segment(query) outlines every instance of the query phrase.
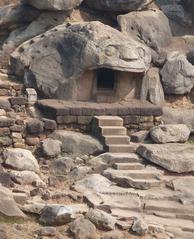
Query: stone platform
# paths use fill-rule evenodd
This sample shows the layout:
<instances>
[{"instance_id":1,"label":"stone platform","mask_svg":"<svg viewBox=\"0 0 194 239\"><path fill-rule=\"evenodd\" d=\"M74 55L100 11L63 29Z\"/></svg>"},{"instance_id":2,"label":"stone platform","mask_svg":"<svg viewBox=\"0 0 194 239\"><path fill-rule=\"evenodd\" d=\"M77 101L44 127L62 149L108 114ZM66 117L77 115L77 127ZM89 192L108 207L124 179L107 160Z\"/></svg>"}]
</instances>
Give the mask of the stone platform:
<instances>
[{"instance_id":1,"label":"stone platform","mask_svg":"<svg viewBox=\"0 0 194 239\"><path fill-rule=\"evenodd\" d=\"M57 124L62 125L72 124L80 126L88 126L91 122L94 116L107 115L118 116L122 117L124 121L124 125L128 128L142 129L151 127L155 124L155 120L157 117L162 115L162 108L154 105L146 101L134 100L127 101L116 103L106 103L84 102L77 102L47 99L37 101L37 106L42 113L47 117L56 120Z\"/></svg>"}]
</instances>

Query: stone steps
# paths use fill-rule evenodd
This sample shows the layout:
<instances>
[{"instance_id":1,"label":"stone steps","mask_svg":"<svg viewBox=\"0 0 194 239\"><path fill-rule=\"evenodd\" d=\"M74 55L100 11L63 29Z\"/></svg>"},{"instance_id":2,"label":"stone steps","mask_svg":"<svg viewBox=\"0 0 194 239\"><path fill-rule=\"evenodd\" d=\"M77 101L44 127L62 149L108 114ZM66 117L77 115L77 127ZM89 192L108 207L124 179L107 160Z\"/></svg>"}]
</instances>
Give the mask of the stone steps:
<instances>
[{"instance_id":1,"label":"stone steps","mask_svg":"<svg viewBox=\"0 0 194 239\"><path fill-rule=\"evenodd\" d=\"M194 232L194 225L193 221L189 220L169 218L165 218L159 217L152 215L145 215L145 221L148 223L153 224L157 224L162 225L166 227L173 227L180 228L184 231L190 232Z\"/></svg>"},{"instance_id":2,"label":"stone steps","mask_svg":"<svg viewBox=\"0 0 194 239\"><path fill-rule=\"evenodd\" d=\"M118 136L122 135L126 135L127 133L127 129L125 127L119 126L100 126L100 129L101 133L104 137L112 135L120 135Z\"/></svg>"},{"instance_id":3,"label":"stone steps","mask_svg":"<svg viewBox=\"0 0 194 239\"><path fill-rule=\"evenodd\" d=\"M105 142L107 145L112 144L110 145L117 144L129 144L130 140L129 136L123 135L112 135L104 137Z\"/></svg>"},{"instance_id":4,"label":"stone steps","mask_svg":"<svg viewBox=\"0 0 194 239\"><path fill-rule=\"evenodd\" d=\"M123 119L121 117L113 116L97 116L94 118L98 121L97 122L100 127L103 126L123 126Z\"/></svg>"},{"instance_id":5,"label":"stone steps","mask_svg":"<svg viewBox=\"0 0 194 239\"><path fill-rule=\"evenodd\" d=\"M116 163L111 166L115 169L120 170L139 170L144 169L145 166L143 164L139 163Z\"/></svg>"},{"instance_id":6,"label":"stone steps","mask_svg":"<svg viewBox=\"0 0 194 239\"><path fill-rule=\"evenodd\" d=\"M132 144L111 144L109 145L108 145L105 147L109 152L114 153L134 153L136 150L136 146Z\"/></svg>"},{"instance_id":7,"label":"stone steps","mask_svg":"<svg viewBox=\"0 0 194 239\"><path fill-rule=\"evenodd\" d=\"M128 188L130 187L138 189L146 190L151 188L152 187L158 187L160 186L162 182L156 177L159 175L155 175L152 173L151 172L147 173L143 170L117 170L111 169L109 168L103 172L103 175L113 182L117 183L117 185L123 187ZM140 175L138 173L142 171L144 171Z\"/></svg>"},{"instance_id":8,"label":"stone steps","mask_svg":"<svg viewBox=\"0 0 194 239\"><path fill-rule=\"evenodd\" d=\"M161 175L160 170L159 172L157 171L148 170L147 168L143 168L142 170L117 170L109 168L110 169L104 170L106 171L103 173L108 173L114 176L125 176L130 177L134 179L155 179L160 177Z\"/></svg>"},{"instance_id":9,"label":"stone steps","mask_svg":"<svg viewBox=\"0 0 194 239\"><path fill-rule=\"evenodd\" d=\"M165 212L179 214L189 214L193 212L194 215L194 205L184 205L178 202L174 201L168 201L148 200L150 201L146 201L145 206L145 211L152 211L152 212L156 211L161 212Z\"/></svg>"}]
</instances>

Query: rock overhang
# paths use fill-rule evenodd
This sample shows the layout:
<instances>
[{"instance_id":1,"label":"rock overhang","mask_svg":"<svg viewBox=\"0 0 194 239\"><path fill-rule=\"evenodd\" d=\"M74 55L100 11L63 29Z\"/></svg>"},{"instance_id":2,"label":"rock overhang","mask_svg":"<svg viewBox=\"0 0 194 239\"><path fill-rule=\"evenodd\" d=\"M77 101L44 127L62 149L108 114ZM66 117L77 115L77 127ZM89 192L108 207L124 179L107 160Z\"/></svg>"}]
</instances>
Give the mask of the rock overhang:
<instances>
[{"instance_id":1,"label":"rock overhang","mask_svg":"<svg viewBox=\"0 0 194 239\"><path fill-rule=\"evenodd\" d=\"M67 89L71 83L70 82L79 78L86 71L101 68L107 68L120 71L140 73L146 72L149 68L151 61L151 51L147 46L125 35L119 31L97 21L69 24L63 24L47 32L43 35L33 38L33 40L26 42L16 49L11 56L11 66L16 75L22 75L27 69L31 71L34 77L38 89L47 95L56 97L58 91L63 84ZM51 92L48 92L46 88L51 88ZM51 84L55 81L54 85Z\"/></svg>"}]
</instances>

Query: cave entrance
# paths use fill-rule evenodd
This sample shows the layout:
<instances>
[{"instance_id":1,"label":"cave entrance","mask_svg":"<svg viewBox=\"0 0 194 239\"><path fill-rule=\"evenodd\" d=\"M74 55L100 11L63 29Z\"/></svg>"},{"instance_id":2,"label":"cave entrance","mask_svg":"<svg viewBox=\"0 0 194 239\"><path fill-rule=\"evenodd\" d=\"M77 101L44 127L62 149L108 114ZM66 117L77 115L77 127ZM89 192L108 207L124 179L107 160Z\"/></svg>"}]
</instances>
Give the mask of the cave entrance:
<instances>
[{"instance_id":1,"label":"cave entrance","mask_svg":"<svg viewBox=\"0 0 194 239\"><path fill-rule=\"evenodd\" d=\"M102 68L97 70L97 91L102 90L106 90L113 91L115 89L116 81L116 71L110 69L104 68Z\"/></svg>"}]
</instances>

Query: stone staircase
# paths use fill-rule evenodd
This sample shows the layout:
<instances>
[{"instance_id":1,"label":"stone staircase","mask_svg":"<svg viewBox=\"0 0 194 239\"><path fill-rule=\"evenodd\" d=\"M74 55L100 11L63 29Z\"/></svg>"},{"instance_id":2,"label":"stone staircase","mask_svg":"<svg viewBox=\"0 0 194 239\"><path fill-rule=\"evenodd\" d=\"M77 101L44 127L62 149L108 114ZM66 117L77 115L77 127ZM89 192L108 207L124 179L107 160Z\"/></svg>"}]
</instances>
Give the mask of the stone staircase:
<instances>
[{"instance_id":1,"label":"stone staircase","mask_svg":"<svg viewBox=\"0 0 194 239\"><path fill-rule=\"evenodd\" d=\"M140 160L137 156L134 158L134 153L136 149L137 144L130 143L130 139L128 135L125 127L123 127L123 119L117 116L96 116L93 121L93 134L98 137L103 144L105 149L114 155L113 158L118 157L118 160L115 160L114 163L110 164L110 159L109 162L110 167L103 171L103 175L115 183L119 186L127 188L133 188L146 190L151 188L159 186L162 182L161 178L164 172L154 167L147 166L143 163L143 159ZM123 160L123 156L119 157L119 154L122 155L125 153L125 160Z\"/></svg>"},{"instance_id":2,"label":"stone staircase","mask_svg":"<svg viewBox=\"0 0 194 239\"><path fill-rule=\"evenodd\" d=\"M115 116L95 116L93 120L92 131L94 135L100 139L100 140L104 145L105 150L110 152L111 153L130 153L134 152L136 148L135 144L130 143L130 138L127 134L127 130L123 125L123 120L121 117Z\"/></svg>"}]
</instances>

